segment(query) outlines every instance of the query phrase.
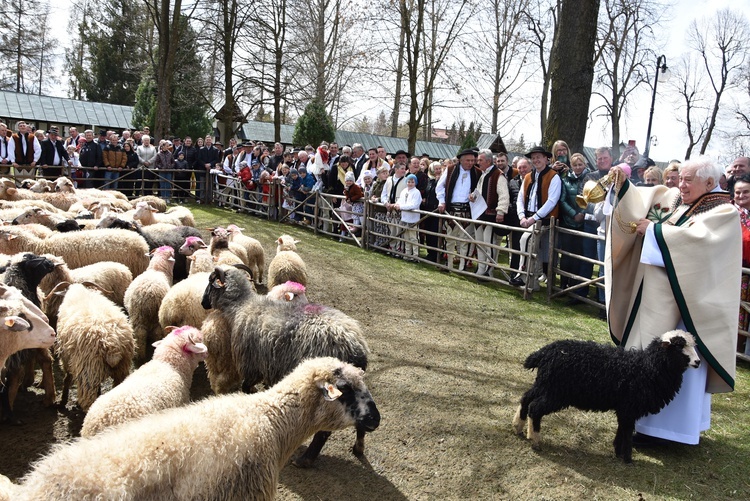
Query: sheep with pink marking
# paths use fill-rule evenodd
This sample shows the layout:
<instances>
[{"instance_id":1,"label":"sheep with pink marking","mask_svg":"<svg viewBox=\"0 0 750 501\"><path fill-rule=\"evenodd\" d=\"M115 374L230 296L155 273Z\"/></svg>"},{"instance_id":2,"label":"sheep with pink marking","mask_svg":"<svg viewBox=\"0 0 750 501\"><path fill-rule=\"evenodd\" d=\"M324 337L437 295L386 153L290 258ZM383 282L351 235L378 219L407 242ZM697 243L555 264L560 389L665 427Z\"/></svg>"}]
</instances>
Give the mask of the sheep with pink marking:
<instances>
[{"instance_id":1,"label":"sheep with pink marking","mask_svg":"<svg viewBox=\"0 0 750 501\"><path fill-rule=\"evenodd\" d=\"M202 333L197 329L189 325L173 329L164 339L154 343L155 351L152 359L131 374L119 385L97 399L87 413L81 431L81 436L86 437L95 435L105 429L169 408L178 407L189 403L191 386L193 373L200 362L206 358L207 352L206 346L202 342Z\"/></svg>"}]
</instances>

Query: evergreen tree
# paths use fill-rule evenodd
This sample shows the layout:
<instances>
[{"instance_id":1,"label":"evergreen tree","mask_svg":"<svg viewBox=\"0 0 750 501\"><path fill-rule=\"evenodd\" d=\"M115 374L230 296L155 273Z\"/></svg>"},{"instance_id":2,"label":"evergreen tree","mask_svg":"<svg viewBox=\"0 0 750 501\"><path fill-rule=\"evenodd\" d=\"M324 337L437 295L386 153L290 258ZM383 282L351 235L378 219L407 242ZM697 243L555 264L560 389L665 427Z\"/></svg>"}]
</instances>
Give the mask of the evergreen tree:
<instances>
[{"instance_id":1,"label":"evergreen tree","mask_svg":"<svg viewBox=\"0 0 750 501\"><path fill-rule=\"evenodd\" d=\"M466 138L466 125L464 120L462 119L459 125L457 137L457 141L459 144L463 142Z\"/></svg>"},{"instance_id":2,"label":"evergreen tree","mask_svg":"<svg viewBox=\"0 0 750 501\"><path fill-rule=\"evenodd\" d=\"M475 138L473 134L467 134L464 140L458 150L458 152L460 152L464 150L476 147L477 143Z\"/></svg>"},{"instance_id":3,"label":"evergreen tree","mask_svg":"<svg viewBox=\"0 0 750 501\"><path fill-rule=\"evenodd\" d=\"M81 61L82 67L76 62L72 68L72 72L79 75L78 85L87 99L93 101L125 105L132 105L135 99L135 93L141 81L142 73L149 64L141 43L145 22L145 11L136 0L98 0L80 21L81 43L88 48L89 54Z\"/></svg>"},{"instance_id":4,"label":"evergreen tree","mask_svg":"<svg viewBox=\"0 0 750 501\"><path fill-rule=\"evenodd\" d=\"M296 124L292 142L296 145L307 145L305 144L317 145L324 141L333 141L335 136L332 119L326 112L324 105L318 99L313 99L306 107L302 116L298 119Z\"/></svg>"},{"instance_id":5,"label":"evergreen tree","mask_svg":"<svg viewBox=\"0 0 750 501\"><path fill-rule=\"evenodd\" d=\"M448 132L448 137L447 142L450 144L457 144L458 142L458 130L455 121L454 121L450 128Z\"/></svg>"},{"instance_id":6,"label":"evergreen tree","mask_svg":"<svg viewBox=\"0 0 750 501\"><path fill-rule=\"evenodd\" d=\"M156 92L156 88L153 74L149 71L145 71L136 92L132 118L131 120L136 129L141 129L146 126L153 130L155 120Z\"/></svg>"},{"instance_id":7,"label":"evergreen tree","mask_svg":"<svg viewBox=\"0 0 750 501\"><path fill-rule=\"evenodd\" d=\"M384 111L381 110L380 114L379 114L374 126L374 134L379 135L390 135L391 125Z\"/></svg>"}]
</instances>

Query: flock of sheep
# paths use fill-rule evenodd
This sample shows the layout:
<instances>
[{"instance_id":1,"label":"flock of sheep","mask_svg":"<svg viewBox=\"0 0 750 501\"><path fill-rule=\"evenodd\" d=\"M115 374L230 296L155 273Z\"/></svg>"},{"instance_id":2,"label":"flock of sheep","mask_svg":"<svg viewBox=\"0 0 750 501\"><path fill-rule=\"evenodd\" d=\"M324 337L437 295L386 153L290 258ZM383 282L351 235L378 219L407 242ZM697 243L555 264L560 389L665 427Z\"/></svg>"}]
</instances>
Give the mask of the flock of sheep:
<instances>
[{"instance_id":1,"label":"flock of sheep","mask_svg":"<svg viewBox=\"0 0 750 501\"><path fill-rule=\"evenodd\" d=\"M307 271L291 236L280 237L266 277L264 247L236 225L213 228L207 244L187 207L170 208L160 198L144 197L131 202L116 191L76 190L67 178L51 183L41 181L28 190L18 189L12 181L0 178L0 220L13 222L0 228L0 365L5 372L1 392L2 420L13 422L17 390L33 383L35 367L41 367L45 406L57 401L52 368L55 354L65 376L59 404L66 405L73 384L77 390L76 404L86 413L80 439L56 446L16 485L0 474L0 499L273 499L280 470L309 435L314 439L294 464L305 468L313 463L332 432L352 425L357 430L353 453L363 455L365 434L379 427L380 414L363 380L370 352L359 323L339 310L306 301ZM639 353L577 341L557 341L530 355L524 367L538 370L536 382L522 399L512 425L538 448L541 417L569 406L598 411L616 410L619 425L614 444L615 454L630 463L632 425L640 416L658 411L675 396L687 367L698 363L694 339L687 333L674 331ZM203 360L214 396L189 404L193 372ZM111 377L114 388L101 395L102 385ZM634 366L643 368L634 383L632 373ZM267 295L255 292L266 280ZM626 379L633 392L621 391ZM655 380L670 381L652 389Z\"/></svg>"},{"instance_id":2,"label":"flock of sheep","mask_svg":"<svg viewBox=\"0 0 750 501\"><path fill-rule=\"evenodd\" d=\"M86 412L80 439L56 446L16 485L0 474L0 499L273 499L280 470L306 438L315 436L303 455L294 460L299 467L312 465L331 432L354 425L358 435L352 452L360 456L364 451L364 434L379 427L380 414L362 378L370 353L359 323L339 310L306 301L307 270L291 237L280 236L276 255L268 266L268 295L255 292L264 283L265 257L261 244L234 225L212 229L206 243L187 207L168 208L155 196L131 201L115 191L77 190L62 177L53 183L40 181L30 189L18 189L11 180L0 179L0 219L13 222L0 228L0 313L3 317L0 355L5 377L2 389L2 420L13 422L17 390L33 383L35 367L41 367L45 406L58 402L52 372L53 352L65 376L59 403L65 406L74 385L77 405ZM204 360L215 396L189 404L193 371ZM102 395L102 385L111 377L113 388Z\"/></svg>"}]
</instances>

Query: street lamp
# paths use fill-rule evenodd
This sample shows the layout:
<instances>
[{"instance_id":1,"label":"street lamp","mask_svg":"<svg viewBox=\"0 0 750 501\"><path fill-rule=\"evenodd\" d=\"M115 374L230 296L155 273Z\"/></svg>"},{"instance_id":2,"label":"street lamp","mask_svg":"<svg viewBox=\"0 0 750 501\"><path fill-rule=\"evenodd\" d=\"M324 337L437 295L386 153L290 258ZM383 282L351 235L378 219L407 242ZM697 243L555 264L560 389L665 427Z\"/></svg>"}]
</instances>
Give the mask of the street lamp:
<instances>
[{"instance_id":1,"label":"street lamp","mask_svg":"<svg viewBox=\"0 0 750 501\"><path fill-rule=\"evenodd\" d=\"M644 157L648 157L651 143L651 130L658 82L664 82L669 79L670 73L666 63L666 59L665 55L662 55L657 58L656 70L657 69L653 86L652 99L648 125L646 146L643 155Z\"/></svg>"}]
</instances>

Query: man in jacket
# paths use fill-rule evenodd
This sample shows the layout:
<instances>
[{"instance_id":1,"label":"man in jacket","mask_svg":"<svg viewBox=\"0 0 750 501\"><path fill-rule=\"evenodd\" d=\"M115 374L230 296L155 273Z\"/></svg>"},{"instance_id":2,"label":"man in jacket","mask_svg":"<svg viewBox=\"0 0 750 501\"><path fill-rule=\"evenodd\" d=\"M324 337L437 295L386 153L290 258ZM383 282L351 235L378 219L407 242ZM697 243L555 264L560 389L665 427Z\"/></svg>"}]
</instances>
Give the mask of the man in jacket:
<instances>
[{"instance_id":1,"label":"man in jacket","mask_svg":"<svg viewBox=\"0 0 750 501\"><path fill-rule=\"evenodd\" d=\"M41 165L42 173L45 177L53 179L62 176L62 169L65 164L65 162L69 160L69 156L62 141L59 136L59 130L57 126L51 126L49 130L47 139L41 142L41 154L39 160L39 164Z\"/></svg>"}]
</instances>

